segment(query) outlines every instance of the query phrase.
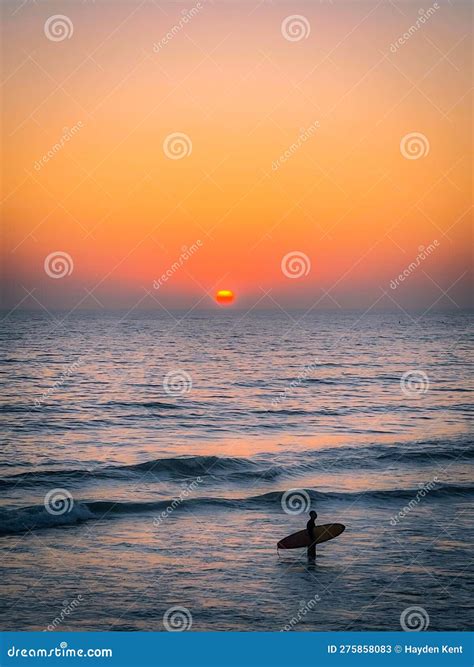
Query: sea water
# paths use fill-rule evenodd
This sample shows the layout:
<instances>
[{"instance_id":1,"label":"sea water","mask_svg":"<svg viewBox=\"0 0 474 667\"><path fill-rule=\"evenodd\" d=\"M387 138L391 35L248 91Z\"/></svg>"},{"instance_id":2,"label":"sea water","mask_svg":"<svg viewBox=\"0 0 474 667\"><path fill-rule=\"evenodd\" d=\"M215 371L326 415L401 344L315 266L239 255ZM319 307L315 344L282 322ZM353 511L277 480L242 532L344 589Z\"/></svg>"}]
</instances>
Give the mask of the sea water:
<instances>
[{"instance_id":1,"label":"sea water","mask_svg":"<svg viewBox=\"0 0 474 667\"><path fill-rule=\"evenodd\" d=\"M400 630L408 622L435 630L467 630L472 602L468 565L473 492L471 463L474 449L468 423L472 408L472 385L468 384L472 315L466 312L420 314L342 312L242 312L223 310L197 313L61 313L15 312L4 318L0 326L3 439L0 472L0 543L4 568L0 628L20 630L168 630L174 624L192 630ZM304 549L277 553L276 541L305 527L310 509L318 511L317 523L343 522L347 530L339 537L318 547L316 563L308 563Z\"/></svg>"}]
</instances>

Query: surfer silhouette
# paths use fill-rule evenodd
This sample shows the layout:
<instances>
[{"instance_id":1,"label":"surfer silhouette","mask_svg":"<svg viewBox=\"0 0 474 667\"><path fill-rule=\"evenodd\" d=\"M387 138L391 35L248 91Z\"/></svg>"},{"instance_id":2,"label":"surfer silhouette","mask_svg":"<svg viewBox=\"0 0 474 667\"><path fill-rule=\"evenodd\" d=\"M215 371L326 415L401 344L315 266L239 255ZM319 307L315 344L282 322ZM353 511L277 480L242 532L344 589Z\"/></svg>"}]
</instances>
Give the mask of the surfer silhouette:
<instances>
[{"instance_id":1,"label":"surfer silhouette","mask_svg":"<svg viewBox=\"0 0 474 667\"><path fill-rule=\"evenodd\" d=\"M316 558L316 545L314 533L315 522L317 515L316 511L312 510L309 514L311 519L307 522L306 528L311 542L307 549L308 560L314 561Z\"/></svg>"}]
</instances>

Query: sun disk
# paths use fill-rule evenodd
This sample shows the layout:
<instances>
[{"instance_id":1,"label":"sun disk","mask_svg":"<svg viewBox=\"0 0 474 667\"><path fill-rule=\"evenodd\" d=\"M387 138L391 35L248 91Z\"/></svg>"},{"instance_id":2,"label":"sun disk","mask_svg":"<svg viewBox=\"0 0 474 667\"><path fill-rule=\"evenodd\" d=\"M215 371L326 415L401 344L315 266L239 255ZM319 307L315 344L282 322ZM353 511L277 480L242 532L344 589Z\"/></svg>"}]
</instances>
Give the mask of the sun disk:
<instances>
[{"instance_id":1,"label":"sun disk","mask_svg":"<svg viewBox=\"0 0 474 667\"><path fill-rule=\"evenodd\" d=\"M216 294L215 298L218 304L225 305L232 303L234 300L234 293L230 290L219 290Z\"/></svg>"}]
</instances>

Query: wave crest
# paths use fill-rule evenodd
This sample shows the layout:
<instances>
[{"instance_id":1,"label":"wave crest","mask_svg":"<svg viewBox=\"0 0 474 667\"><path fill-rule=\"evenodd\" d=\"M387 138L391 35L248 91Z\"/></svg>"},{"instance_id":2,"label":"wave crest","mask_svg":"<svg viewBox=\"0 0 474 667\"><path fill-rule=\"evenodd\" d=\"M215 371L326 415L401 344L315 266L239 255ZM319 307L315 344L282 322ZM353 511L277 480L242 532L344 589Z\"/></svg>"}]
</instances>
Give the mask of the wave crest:
<instances>
[{"instance_id":1,"label":"wave crest","mask_svg":"<svg viewBox=\"0 0 474 667\"><path fill-rule=\"evenodd\" d=\"M122 515L133 514L156 513L172 507L176 497L166 500L142 502L129 502L106 500L87 502L76 502L70 512L58 515L49 514L43 505L39 505L17 509L0 509L0 536L77 524L87 521L112 519ZM218 509L241 510L274 510L281 513L281 501L286 491L273 491L266 493L239 499L218 497L192 497L182 501L174 510L179 512L183 507L190 506L195 510ZM420 489L378 489L359 492L322 492L311 489L303 489L312 502L335 501L346 501L350 503L357 497L367 500L389 501L393 500L397 501L414 498ZM459 495L465 496L474 494L474 485L439 484L428 493L427 497Z\"/></svg>"}]
</instances>

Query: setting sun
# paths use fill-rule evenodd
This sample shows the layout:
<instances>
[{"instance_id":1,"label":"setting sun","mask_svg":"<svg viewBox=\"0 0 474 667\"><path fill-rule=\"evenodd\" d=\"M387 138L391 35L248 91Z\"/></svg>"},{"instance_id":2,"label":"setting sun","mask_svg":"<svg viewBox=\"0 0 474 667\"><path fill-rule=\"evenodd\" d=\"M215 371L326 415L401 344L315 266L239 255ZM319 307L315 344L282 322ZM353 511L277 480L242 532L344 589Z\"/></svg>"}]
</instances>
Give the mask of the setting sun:
<instances>
[{"instance_id":1,"label":"setting sun","mask_svg":"<svg viewBox=\"0 0 474 667\"><path fill-rule=\"evenodd\" d=\"M225 305L232 303L234 300L234 293L230 290L219 290L216 294L215 298L218 304Z\"/></svg>"}]
</instances>

